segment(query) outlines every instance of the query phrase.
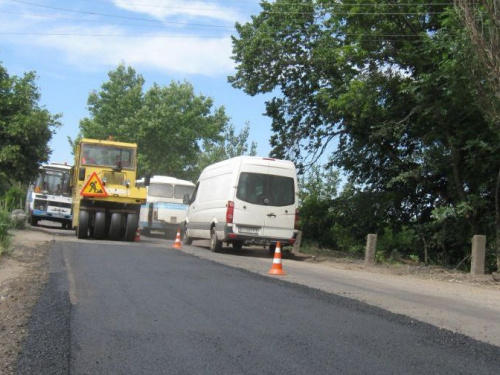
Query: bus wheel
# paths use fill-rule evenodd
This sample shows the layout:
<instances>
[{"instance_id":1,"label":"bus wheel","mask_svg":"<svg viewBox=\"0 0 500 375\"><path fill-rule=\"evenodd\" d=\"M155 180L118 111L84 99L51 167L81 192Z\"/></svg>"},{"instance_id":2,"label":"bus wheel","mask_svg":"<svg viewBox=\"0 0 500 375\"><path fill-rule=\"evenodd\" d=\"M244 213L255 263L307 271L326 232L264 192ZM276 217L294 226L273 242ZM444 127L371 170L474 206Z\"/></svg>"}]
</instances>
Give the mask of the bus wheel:
<instances>
[{"instance_id":1,"label":"bus wheel","mask_svg":"<svg viewBox=\"0 0 500 375\"><path fill-rule=\"evenodd\" d=\"M114 212L116 213L112 213L111 218L109 232L109 239L112 240L117 240L120 238L121 230L121 225L122 215L119 213Z\"/></svg>"},{"instance_id":2,"label":"bus wheel","mask_svg":"<svg viewBox=\"0 0 500 375\"><path fill-rule=\"evenodd\" d=\"M105 237L106 231L106 219L105 212L96 212L95 214L94 227L94 238L97 239L102 239Z\"/></svg>"},{"instance_id":3,"label":"bus wheel","mask_svg":"<svg viewBox=\"0 0 500 375\"><path fill-rule=\"evenodd\" d=\"M80 211L79 214L78 224L77 231L77 235L78 239L84 239L88 238L89 220L89 213L86 211Z\"/></svg>"},{"instance_id":4,"label":"bus wheel","mask_svg":"<svg viewBox=\"0 0 500 375\"><path fill-rule=\"evenodd\" d=\"M30 225L35 226L39 225L38 224L38 219L36 217L32 216L30 216Z\"/></svg>"}]
</instances>

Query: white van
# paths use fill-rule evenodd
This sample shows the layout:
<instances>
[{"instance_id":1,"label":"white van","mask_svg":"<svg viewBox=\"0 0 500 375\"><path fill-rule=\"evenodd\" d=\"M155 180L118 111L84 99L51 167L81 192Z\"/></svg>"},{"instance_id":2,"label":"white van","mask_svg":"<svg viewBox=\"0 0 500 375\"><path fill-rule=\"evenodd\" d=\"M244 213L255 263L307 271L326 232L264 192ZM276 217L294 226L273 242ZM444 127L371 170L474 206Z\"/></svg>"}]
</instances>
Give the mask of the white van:
<instances>
[{"instance_id":1,"label":"white van","mask_svg":"<svg viewBox=\"0 0 500 375\"><path fill-rule=\"evenodd\" d=\"M191 244L193 239L210 239L210 247L212 251L220 251L223 242L230 243L235 250L240 249L244 245L259 245L268 246L273 253L278 240L283 247L293 245L297 234L298 214L298 186L295 166L292 162L265 157L239 156L208 166L202 171L192 196L184 198L188 208L183 235L184 244Z\"/></svg>"},{"instance_id":2,"label":"white van","mask_svg":"<svg viewBox=\"0 0 500 375\"><path fill-rule=\"evenodd\" d=\"M183 228L187 209L187 205L183 203L184 194L192 194L195 185L190 181L175 178L168 176L154 176L150 178L147 188L147 200L145 204L141 206L139 222L139 228L142 234L149 234L152 230L164 232L167 237L175 237L178 230ZM136 181L138 187L145 185L144 179Z\"/></svg>"}]
</instances>

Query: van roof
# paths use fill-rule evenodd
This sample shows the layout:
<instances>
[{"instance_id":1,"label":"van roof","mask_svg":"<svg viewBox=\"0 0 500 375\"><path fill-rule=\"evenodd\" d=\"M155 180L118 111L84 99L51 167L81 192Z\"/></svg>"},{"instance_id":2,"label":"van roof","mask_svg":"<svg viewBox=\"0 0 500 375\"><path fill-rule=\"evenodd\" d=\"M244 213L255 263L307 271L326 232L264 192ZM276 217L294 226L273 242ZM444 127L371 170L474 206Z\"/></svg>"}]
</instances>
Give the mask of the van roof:
<instances>
[{"instance_id":1,"label":"van roof","mask_svg":"<svg viewBox=\"0 0 500 375\"><path fill-rule=\"evenodd\" d=\"M206 168L216 167L228 164L238 164L243 163L254 164L252 163L259 164L266 164L272 162L283 164L288 164L291 166L295 167L294 163L288 160L278 159L270 157L254 156L245 155L241 155L218 162L211 165Z\"/></svg>"}]
</instances>

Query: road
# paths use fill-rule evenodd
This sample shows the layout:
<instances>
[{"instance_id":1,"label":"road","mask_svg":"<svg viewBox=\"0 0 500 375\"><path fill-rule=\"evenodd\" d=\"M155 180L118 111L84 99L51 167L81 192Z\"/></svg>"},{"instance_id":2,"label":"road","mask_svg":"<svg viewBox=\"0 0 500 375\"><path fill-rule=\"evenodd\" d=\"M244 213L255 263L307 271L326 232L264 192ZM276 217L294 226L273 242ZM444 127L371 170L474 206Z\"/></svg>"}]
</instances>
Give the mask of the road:
<instances>
[{"instance_id":1,"label":"road","mask_svg":"<svg viewBox=\"0 0 500 375\"><path fill-rule=\"evenodd\" d=\"M333 374L423 374L497 374L500 367L500 347L489 345L449 331L345 297L305 286L296 282L295 271L306 264L283 264L289 274L285 277L270 277L266 275L271 259L210 253L206 248L184 245L182 251L171 249L172 241L144 237L140 243L120 243L105 241L76 241L69 237L57 240L51 253L51 279L34 311L29 335L19 363L18 374ZM250 270L227 265L221 262L247 264ZM349 282L345 280L335 288L344 289ZM216 262L206 257L216 257L220 262ZM319 280L326 281L320 272Z\"/></svg>"}]
</instances>

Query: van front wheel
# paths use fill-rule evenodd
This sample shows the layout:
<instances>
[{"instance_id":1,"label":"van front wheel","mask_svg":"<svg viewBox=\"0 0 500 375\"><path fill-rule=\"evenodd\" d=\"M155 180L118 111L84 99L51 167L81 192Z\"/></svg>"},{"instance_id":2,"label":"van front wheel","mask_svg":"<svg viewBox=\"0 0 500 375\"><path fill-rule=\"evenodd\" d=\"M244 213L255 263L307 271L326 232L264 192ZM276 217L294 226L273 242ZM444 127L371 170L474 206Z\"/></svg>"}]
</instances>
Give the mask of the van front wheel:
<instances>
[{"instance_id":1,"label":"van front wheel","mask_svg":"<svg viewBox=\"0 0 500 375\"><path fill-rule=\"evenodd\" d=\"M216 233L215 228L212 228L211 233L210 246L210 250L213 252L218 252L220 251L222 247L222 243L217 237Z\"/></svg>"}]
</instances>

